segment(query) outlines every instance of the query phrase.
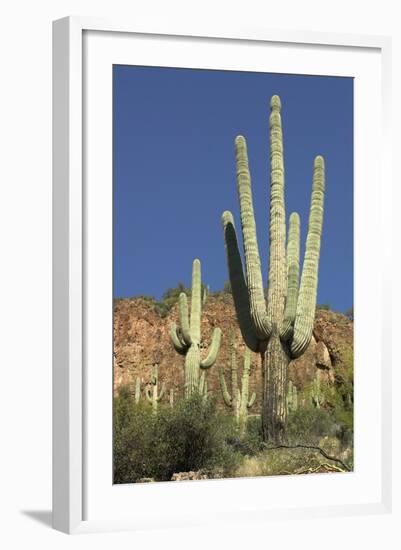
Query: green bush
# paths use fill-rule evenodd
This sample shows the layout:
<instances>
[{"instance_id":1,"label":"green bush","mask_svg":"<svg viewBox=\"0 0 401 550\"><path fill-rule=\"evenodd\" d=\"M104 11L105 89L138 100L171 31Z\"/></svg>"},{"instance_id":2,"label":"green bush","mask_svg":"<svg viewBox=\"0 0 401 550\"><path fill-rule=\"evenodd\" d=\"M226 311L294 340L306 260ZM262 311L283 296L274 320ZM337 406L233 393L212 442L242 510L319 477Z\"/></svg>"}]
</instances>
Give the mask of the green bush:
<instances>
[{"instance_id":1,"label":"green bush","mask_svg":"<svg viewBox=\"0 0 401 550\"><path fill-rule=\"evenodd\" d=\"M190 399L179 402L173 409L161 406L157 416L153 415L150 408L144 403L135 404L127 389L123 388L115 399L114 414L114 483L130 483L138 481L142 478L152 478L159 481L170 480L173 473L202 470L213 472L219 470L221 474L228 475L236 468L239 458L227 442L227 435L231 430L230 420L216 411L215 401L211 400L205 402L201 396L195 395Z\"/></svg>"},{"instance_id":2,"label":"green bush","mask_svg":"<svg viewBox=\"0 0 401 550\"><path fill-rule=\"evenodd\" d=\"M233 451L239 453L244 456L253 456L259 453L263 448L261 425L261 418L259 414L254 416L249 416L247 420L247 428L245 434L241 435L238 431L234 422L232 423L232 427L230 432L227 431L227 441Z\"/></svg>"},{"instance_id":3,"label":"green bush","mask_svg":"<svg viewBox=\"0 0 401 550\"><path fill-rule=\"evenodd\" d=\"M161 300L155 301L154 306L154 311L162 318L167 317L171 310L178 302L179 297L180 293L185 292L189 297L191 293L191 289L186 288L182 282L179 282L176 287L167 289L163 294ZM207 290L207 286L202 282L202 294L206 288Z\"/></svg>"},{"instance_id":4,"label":"green bush","mask_svg":"<svg viewBox=\"0 0 401 550\"><path fill-rule=\"evenodd\" d=\"M155 423L155 418L148 404L143 402L135 403L129 390L127 387L122 387L118 396L114 398L113 417L114 422L113 445L114 479L114 483L127 483L138 480L145 477L151 477L152 466L149 460L152 452L153 438Z\"/></svg>"},{"instance_id":5,"label":"green bush","mask_svg":"<svg viewBox=\"0 0 401 550\"><path fill-rule=\"evenodd\" d=\"M296 444L317 445L323 436L334 436L338 430L338 426L332 413L322 408L316 408L312 406L301 407L289 414L288 423L288 437L290 444Z\"/></svg>"},{"instance_id":6,"label":"green bush","mask_svg":"<svg viewBox=\"0 0 401 550\"><path fill-rule=\"evenodd\" d=\"M167 410L158 418L159 437L163 442L163 449L155 476L159 479L170 479L173 473L178 472L221 469L227 474L236 464L237 459L227 443L227 435L231 430L230 419L216 411L215 401L211 398L205 402L201 396L195 395L189 399L180 401L174 409Z\"/></svg>"}]
</instances>

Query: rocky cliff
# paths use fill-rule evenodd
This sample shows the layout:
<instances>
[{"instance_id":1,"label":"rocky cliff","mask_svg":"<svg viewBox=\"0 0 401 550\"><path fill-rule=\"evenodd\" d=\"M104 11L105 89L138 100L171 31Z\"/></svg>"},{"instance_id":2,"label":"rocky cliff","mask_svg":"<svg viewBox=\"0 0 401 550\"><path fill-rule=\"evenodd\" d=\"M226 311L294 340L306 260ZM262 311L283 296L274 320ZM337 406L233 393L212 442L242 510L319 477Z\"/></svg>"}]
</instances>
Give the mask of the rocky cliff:
<instances>
[{"instance_id":1,"label":"rocky cliff","mask_svg":"<svg viewBox=\"0 0 401 550\"><path fill-rule=\"evenodd\" d=\"M129 384L134 389L136 377L140 377L143 388L149 381L153 364L159 365L159 381L165 382L167 390L173 388L176 398L183 395L183 364L184 358L175 352L169 338L169 328L172 322L178 320L177 306L173 307L169 313L163 317L157 312L152 301L142 298L116 300L114 307L114 390L123 384ZM300 358L291 362L289 377L300 391L311 383L318 372L320 379L334 385L339 381L352 377L353 335L353 322L349 321L344 315L327 310L317 309L313 339L306 353ZM203 307L202 320L202 333L205 349L209 346L213 329L216 325L222 329L223 337L221 347L216 365L206 372L208 387L218 399L219 404L223 406L217 369L221 366L225 369L227 384L230 380L229 352L230 348L229 334L233 327L236 331L238 371L242 373L243 343L236 321L231 294L223 294L217 297L210 296ZM250 391L256 391L257 398L253 413L258 412L261 401L261 362L258 354L252 354L252 366L250 380ZM169 390L163 400L167 403Z\"/></svg>"}]
</instances>

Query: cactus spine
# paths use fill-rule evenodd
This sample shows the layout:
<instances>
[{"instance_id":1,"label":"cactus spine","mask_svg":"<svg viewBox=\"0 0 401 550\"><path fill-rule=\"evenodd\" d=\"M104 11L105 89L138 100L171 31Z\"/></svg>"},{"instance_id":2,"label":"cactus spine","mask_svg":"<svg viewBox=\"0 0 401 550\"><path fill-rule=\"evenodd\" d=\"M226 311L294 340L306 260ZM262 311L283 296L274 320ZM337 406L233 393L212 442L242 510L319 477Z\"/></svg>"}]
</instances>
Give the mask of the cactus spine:
<instances>
[{"instance_id":1,"label":"cactus spine","mask_svg":"<svg viewBox=\"0 0 401 550\"><path fill-rule=\"evenodd\" d=\"M318 271L324 202L325 170L323 157L317 156L314 161L313 180L308 232L301 281L299 285L300 222L298 213L292 213L289 219L288 239L286 243L286 219L284 193L284 169L280 98L276 95L271 98L270 129L270 158L271 162L270 191L270 218L269 235L270 245L267 305L264 295L253 205L245 137L239 136L235 140L237 184L240 205L246 272L245 279L232 213L226 211L223 215L223 224L229 273L238 322L245 342L250 349L261 353L263 373L262 430L264 439L279 443L286 440L285 432L287 417L288 366L290 359L301 356L309 345L313 328L317 293Z\"/></svg>"},{"instance_id":2,"label":"cactus spine","mask_svg":"<svg viewBox=\"0 0 401 550\"><path fill-rule=\"evenodd\" d=\"M163 384L159 394L158 383L158 368L156 364L152 369L152 373L150 383L152 387L152 392L148 386L146 389L146 396L148 400L152 405L153 413L157 414L158 407L158 403L160 402L164 395L165 391L165 384Z\"/></svg>"},{"instance_id":3,"label":"cactus spine","mask_svg":"<svg viewBox=\"0 0 401 550\"><path fill-rule=\"evenodd\" d=\"M203 360L201 356L201 265L199 259L193 260L192 278L191 301L191 313L189 319L187 297L184 292L179 295L179 311L180 327L173 324L170 331L170 336L175 349L179 353L185 355L185 397L187 398L195 392L199 392L200 386L200 373L201 369L207 369L213 366L216 360L220 346L221 336L221 332L220 328L215 328L213 332L212 341L208 354Z\"/></svg>"},{"instance_id":4,"label":"cactus spine","mask_svg":"<svg viewBox=\"0 0 401 550\"><path fill-rule=\"evenodd\" d=\"M241 383L241 389L239 386L235 342L234 334L232 332L231 341L231 356L230 360L231 378L231 396L228 390L223 371L221 368L219 371L220 384L224 401L227 406L231 408L241 434L245 432L246 428L248 413L248 409L252 407L257 396L254 392L249 399L249 378L251 366L251 352L249 348L245 347L244 362Z\"/></svg>"}]
</instances>

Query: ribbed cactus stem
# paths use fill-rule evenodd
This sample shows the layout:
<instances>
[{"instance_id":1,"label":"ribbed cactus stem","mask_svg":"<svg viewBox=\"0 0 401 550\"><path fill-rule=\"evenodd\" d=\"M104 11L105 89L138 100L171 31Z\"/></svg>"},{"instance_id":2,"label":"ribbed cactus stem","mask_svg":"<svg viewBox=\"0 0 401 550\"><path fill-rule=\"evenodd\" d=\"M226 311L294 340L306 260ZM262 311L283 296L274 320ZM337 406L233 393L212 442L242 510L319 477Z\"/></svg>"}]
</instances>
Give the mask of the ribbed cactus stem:
<instances>
[{"instance_id":1,"label":"ribbed cactus stem","mask_svg":"<svg viewBox=\"0 0 401 550\"><path fill-rule=\"evenodd\" d=\"M203 370L200 376L198 391L201 396L203 397L204 401L206 401L208 396L208 387L205 370L204 372Z\"/></svg>"},{"instance_id":2,"label":"ribbed cactus stem","mask_svg":"<svg viewBox=\"0 0 401 550\"><path fill-rule=\"evenodd\" d=\"M192 280L191 308L191 324L190 328L191 338L191 343L195 343L200 344L201 333L200 329L201 315L201 267L199 259L195 259L193 263Z\"/></svg>"},{"instance_id":3,"label":"ribbed cactus stem","mask_svg":"<svg viewBox=\"0 0 401 550\"><path fill-rule=\"evenodd\" d=\"M322 393L321 388L320 371L317 371L316 375L312 383L311 394L311 400L314 405L318 408L324 403L324 397Z\"/></svg>"},{"instance_id":4,"label":"ribbed cactus stem","mask_svg":"<svg viewBox=\"0 0 401 550\"><path fill-rule=\"evenodd\" d=\"M243 370L241 380L241 387L239 387L238 378L238 373L236 355L235 338L232 332L231 341L230 366L231 376L231 395L228 390L222 368L219 371L220 384L224 402L231 410L241 434L243 434L246 429L248 410L254 403L257 396L254 392L249 400L249 379L251 364L251 351L246 346L245 350Z\"/></svg>"},{"instance_id":5,"label":"ribbed cactus stem","mask_svg":"<svg viewBox=\"0 0 401 550\"><path fill-rule=\"evenodd\" d=\"M253 351L258 352L259 342L251 315L251 310L247 284L244 277L241 257L232 213L227 211L222 214L222 221L228 268L232 293L237 320L244 340L247 346Z\"/></svg>"},{"instance_id":6,"label":"ribbed cactus stem","mask_svg":"<svg viewBox=\"0 0 401 550\"><path fill-rule=\"evenodd\" d=\"M135 403L138 404L140 400L141 388L141 381L140 377L136 377L135 394Z\"/></svg>"},{"instance_id":7,"label":"ribbed cactus stem","mask_svg":"<svg viewBox=\"0 0 401 550\"><path fill-rule=\"evenodd\" d=\"M291 380L288 383L287 403L288 409L289 412L293 412L297 410L298 406L298 395L296 386L293 384Z\"/></svg>"},{"instance_id":8,"label":"ribbed cactus stem","mask_svg":"<svg viewBox=\"0 0 401 550\"><path fill-rule=\"evenodd\" d=\"M288 243L286 241L285 180L281 110L281 99L275 94L270 101L270 216L269 239L270 244L269 259L267 305L265 303L251 189L251 182L246 141L243 136L238 136L235 141L237 186L239 198L246 271L245 277L232 214L226 210L222 217L228 267L236 315L244 341L251 350L260 352L262 357L263 381L262 430L264 439L279 443L286 442L288 371L289 359L303 355L310 342L313 329L317 290L317 281L323 214L325 179L323 157L315 157L311 205L304 263L299 288L300 222L298 214L292 213L289 220Z\"/></svg>"},{"instance_id":9,"label":"ribbed cactus stem","mask_svg":"<svg viewBox=\"0 0 401 550\"><path fill-rule=\"evenodd\" d=\"M287 294L284 319L281 335L282 339L286 340L293 335L293 325L295 320L298 298L299 276L300 237L300 219L298 214L294 212L290 215L287 249Z\"/></svg>"},{"instance_id":10,"label":"ribbed cactus stem","mask_svg":"<svg viewBox=\"0 0 401 550\"><path fill-rule=\"evenodd\" d=\"M271 172L270 195L270 245L268 285L268 317L271 324L280 327L282 323L286 293L286 262L285 251L286 229L284 190L284 177L283 144L280 112L281 108L281 100L276 94L271 100L270 129L270 152Z\"/></svg>"},{"instance_id":11,"label":"ribbed cactus stem","mask_svg":"<svg viewBox=\"0 0 401 550\"><path fill-rule=\"evenodd\" d=\"M248 160L246 140L243 136L238 136L235 141L236 155L237 186L241 210L241 220L243 236L247 277L247 283L249 295L251 317L253 321L256 333L260 338L267 338L271 331L271 327L268 321L265 303L260 260L258 246L251 188L251 179L248 164Z\"/></svg>"},{"instance_id":12,"label":"ribbed cactus stem","mask_svg":"<svg viewBox=\"0 0 401 550\"><path fill-rule=\"evenodd\" d=\"M185 395L187 398L194 393L198 391L199 387L200 367L200 351L199 346L195 345L191 345L191 347L189 348L185 358Z\"/></svg>"},{"instance_id":13,"label":"ribbed cactus stem","mask_svg":"<svg viewBox=\"0 0 401 550\"><path fill-rule=\"evenodd\" d=\"M204 390L203 395L204 401L208 401L207 400L209 396L208 387L208 383L206 379L204 385Z\"/></svg>"},{"instance_id":14,"label":"ribbed cactus stem","mask_svg":"<svg viewBox=\"0 0 401 550\"><path fill-rule=\"evenodd\" d=\"M205 359L201 360L200 365L201 369L207 369L214 365L220 348L221 338L222 333L220 328L216 327L213 331L212 337L212 341L207 355Z\"/></svg>"},{"instance_id":15,"label":"ribbed cactus stem","mask_svg":"<svg viewBox=\"0 0 401 550\"><path fill-rule=\"evenodd\" d=\"M231 397L231 405L233 409L235 415L238 419L239 414L240 398L240 392L238 382L238 372L236 352L235 337L234 331L232 332L231 339Z\"/></svg>"},{"instance_id":16,"label":"ribbed cactus stem","mask_svg":"<svg viewBox=\"0 0 401 550\"><path fill-rule=\"evenodd\" d=\"M204 391L205 383L205 372L203 371L199 379L199 383L198 390L201 395L203 395Z\"/></svg>"},{"instance_id":17,"label":"ribbed cactus stem","mask_svg":"<svg viewBox=\"0 0 401 550\"><path fill-rule=\"evenodd\" d=\"M190 331L190 327L188 313L188 305L187 298L186 294L182 292L179 296L179 314L181 333L183 342L187 345L191 345L192 341Z\"/></svg>"},{"instance_id":18,"label":"ribbed cactus stem","mask_svg":"<svg viewBox=\"0 0 401 550\"><path fill-rule=\"evenodd\" d=\"M174 390L175 389L171 388L169 394L169 403L171 408L175 407L174 406Z\"/></svg>"},{"instance_id":19,"label":"ribbed cactus stem","mask_svg":"<svg viewBox=\"0 0 401 550\"><path fill-rule=\"evenodd\" d=\"M241 383L241 391L239 394L240 399L239 414L239 424L240 430L243 434L245 432L247 423L248 415L248 410L252 407L255 402L256 398L256 394L254 392L249 399L249 379L251 367L251 351L247 348L245 348L243 371Z\"/></svg>"},{"instance_id":20,"label":"ribbed cactus stem","mask_svg":"<svg viewBox=\"0 0 401 550\"><path fill-rule=\"evenodd\" d=\"M224 401L227 406L231 407L232 402L231 400L231 396L228 391L224 375L223 369L221 367L219 370L219 376L220 384Z\"/></svg>"},{"instance_id":21,"label":"ribbed cactus stem","mask_svg":"<svg viewBox=\"0 0 401 550\"><path fill-rule=\"evenodd\" d=\"M314 163L314 172L309 222L304 261L301 279L294 329L294 334L291 346L291 352L294 357L298 357L304 353L310 342L312 335L314 322L316 303L318 279L318 273L323 216L325 183L325 169L323 156L316 156Z\"/></svg>"},{"instance_id":22,"label":"ribbed cactus stem","mask_svg":"<svg viewBox=\"0 0 401 550\"><path fill-rule=\"evenodd\" d=\"M170 337L170 338L176 351L182 355L186 353L188 346L184 341L180 330L176 325L174 322L171 326L169 333Z\"/></svg>"},{"instance_id":23,"label":"ribbed cactus stem","mask_svg":"<svg viewBox=\"0 0 401 550\"><path fill-rule=\"evenodd\" d=\"M158 387L158 368L156 364L152 370L151 378L150 383L152 387L152 391L151 392L148 386L146 389L146 396L148 400L152 405L153 413L157 414L158 407L158 403L160 402L164 395L165 391L165 384L163 384L160 393Z\"/></svg>"},{"instance_id":24,"label":"ribbed cactus stem","mask_svg":"<svg viewBox=\"0 0 401 550\"><path fill-rule=\"evenodd\" d=\"M216 326L213 331L212 340L207 356L202 359L201 354L201 292L202 288L201 273L201 265L199 259L194 259L192 269L191 310L190 319L188 319L188 309L187 296L182 292L179 298L179 308L180 328L173 324L170 330L170 337L174 347L177 352L185 356L185 379L184 383L185 397L188 398L195 392L199 392L200 374L200 369L207 369L211 367L215 364L220 347L221 339L221 330Z\"/></svg>"}]
</instances>

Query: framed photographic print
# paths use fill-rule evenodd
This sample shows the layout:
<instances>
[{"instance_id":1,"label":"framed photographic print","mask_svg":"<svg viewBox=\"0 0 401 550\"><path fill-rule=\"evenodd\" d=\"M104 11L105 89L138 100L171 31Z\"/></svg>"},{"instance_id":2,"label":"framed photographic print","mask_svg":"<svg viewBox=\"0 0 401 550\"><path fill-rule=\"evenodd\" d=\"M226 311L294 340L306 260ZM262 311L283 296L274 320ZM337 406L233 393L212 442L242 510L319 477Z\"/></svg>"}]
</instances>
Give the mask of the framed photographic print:
<instances>
[{"instance_id":1,"label":"framed photographic print","mask_svg":"<svg viewBox=\"0 0 401 550\"><path fill-rule=\"evenodd\" d=\"M67 18L54 22L54 411L54 527L67 532L182 525L225 520L261 521L270 517L311 517L315 514L345 515L389 510L391 480L388 425L391 357L384 347L386 290L385 199L389 194L387 143L390 44L387 38L265 31L210 32L194 29L146 29L87 18Z\"/></svg>"}]
</instances>

